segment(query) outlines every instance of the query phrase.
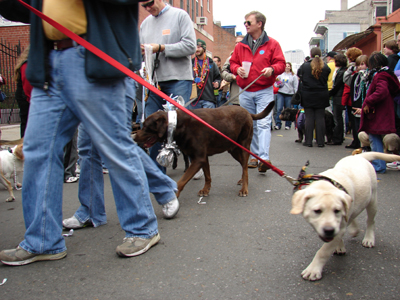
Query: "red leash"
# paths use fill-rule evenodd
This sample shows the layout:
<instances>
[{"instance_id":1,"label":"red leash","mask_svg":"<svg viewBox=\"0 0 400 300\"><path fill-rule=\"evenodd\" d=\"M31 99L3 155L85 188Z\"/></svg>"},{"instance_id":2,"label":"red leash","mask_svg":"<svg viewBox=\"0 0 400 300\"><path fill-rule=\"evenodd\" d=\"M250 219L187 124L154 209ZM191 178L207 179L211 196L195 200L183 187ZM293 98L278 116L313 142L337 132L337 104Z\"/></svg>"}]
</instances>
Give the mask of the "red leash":
<instances>
[{"instance_id":1,"label":"red leash","mask_svg":"<svg viewBox=\"0 0 400 300\"><path fill-rule=\"evenodd\" d=\"M190 111L173 100L168 96L151 85L142 78L126 67L102 51L71 31L36 9L27 4L21 0L17 0L23 5L42 19L85 48L91 52L104 60L128 76L147 88L151 91L180 109L201 123L222 136L234 144L250 154L269 167L273 171L282 177L284 177L293 183L293 179L287 175L281 170L257 156L247 149L219 131L197 116Z\"/></svg>"}]
</instances>

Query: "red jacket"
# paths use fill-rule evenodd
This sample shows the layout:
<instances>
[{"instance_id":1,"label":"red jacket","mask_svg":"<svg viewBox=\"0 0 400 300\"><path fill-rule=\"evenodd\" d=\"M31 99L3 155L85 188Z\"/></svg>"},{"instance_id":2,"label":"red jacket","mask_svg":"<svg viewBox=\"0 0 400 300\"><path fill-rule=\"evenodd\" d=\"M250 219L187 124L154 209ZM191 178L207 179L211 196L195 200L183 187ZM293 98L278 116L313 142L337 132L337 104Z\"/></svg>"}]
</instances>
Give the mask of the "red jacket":
<instances>
[{"instance_id":1,"label":"red jacket","mask_svg":"<svg viewBox=\"0 0 400 300\"><path fill-rule=\"evenodd\" d=\"M277 76L284 72L286 64L285 58L279 44L276 40L265 35L265 37L254 56L248 43L248 33L241 42L237 44L230 60L230 69L233 74L237 75L237 68L241 67L243 61L248 61L252 62L248 78L242 78L238 75L237 78L237 83L239 87L244 88L257 78L261 73L264 68L271 67L274 69L274 75L267 78L263 76L254 83L247 91L254 92L267 88L273 85Z\"/></svg>"},{"instance_id":2,"label":"red jacket","mask_svg":"<svg viewBox=\"0 0 400 300\"><path fill-rule=\"evenodd\" d=\"M370 134L383 135L383 134L396 133L394 105L393 97L400 92L400 85L398 79L393 75L387 72L383 71L376 74L373 79L368 90L367 95L362 106L363 110L367 104L369 108L369 113L367 114L362 111L359 131L364 131Z\"/></svg>"}]
</instances>

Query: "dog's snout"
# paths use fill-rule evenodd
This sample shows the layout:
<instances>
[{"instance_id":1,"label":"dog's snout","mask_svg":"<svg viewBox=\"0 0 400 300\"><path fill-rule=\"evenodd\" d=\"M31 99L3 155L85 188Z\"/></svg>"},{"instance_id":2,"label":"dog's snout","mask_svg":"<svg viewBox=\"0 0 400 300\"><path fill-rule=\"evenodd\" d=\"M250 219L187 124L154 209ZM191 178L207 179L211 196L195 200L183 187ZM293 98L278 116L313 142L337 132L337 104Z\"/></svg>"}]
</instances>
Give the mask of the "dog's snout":
<instances>
[{"instance_id":1,"label":"dog's snout","mask_svg":"<svg viewBox=\"0 0 400 300\"><path fill-rule=\"evenodd\" d=\"M333 237L334 235L335 229L333 227L329 226L330 227L324 227L323 232L324 230L324 235L327 237Z\"/></svg>"}]
</instances>

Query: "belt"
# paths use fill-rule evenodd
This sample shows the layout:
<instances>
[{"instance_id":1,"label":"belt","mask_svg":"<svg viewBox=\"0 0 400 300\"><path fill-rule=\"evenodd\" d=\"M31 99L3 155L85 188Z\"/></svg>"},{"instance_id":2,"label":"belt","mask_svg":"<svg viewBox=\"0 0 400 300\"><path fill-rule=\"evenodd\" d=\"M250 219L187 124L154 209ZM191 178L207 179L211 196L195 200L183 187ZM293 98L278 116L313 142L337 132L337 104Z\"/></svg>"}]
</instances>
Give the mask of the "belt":
<instances>
[{"instance_id":1,"label":"belt","mask_svg":"<svg viewBox=\"0 0 400 300\"><path fill-rule=\"evenodd\" d=\"M78 45L76 42L71 39L67 38L67 39L58 40L54 41L50 40L48 41L49 47L50 49L55 50L64 50ZM86 40L86 34L84 34L82 35L79 36Z\"/></svg>"}]
</instances>

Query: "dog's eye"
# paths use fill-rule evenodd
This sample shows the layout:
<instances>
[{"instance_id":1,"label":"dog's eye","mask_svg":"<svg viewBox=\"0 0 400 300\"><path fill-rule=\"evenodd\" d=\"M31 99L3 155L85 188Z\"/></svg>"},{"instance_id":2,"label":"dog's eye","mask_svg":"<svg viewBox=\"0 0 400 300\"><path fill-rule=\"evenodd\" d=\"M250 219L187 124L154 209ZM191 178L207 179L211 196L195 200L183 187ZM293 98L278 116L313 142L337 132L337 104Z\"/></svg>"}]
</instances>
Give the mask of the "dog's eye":
<instances>
[{"instance_id":1,"label":"dog's eye","mask_svg":"<svg viewBox=\"0 0 400 300\"><path fill-rule=\"evenodd\" d=\"M322 212L322 210L318 209L313 211L315 212L313 213L317 214L321 214Z\"/></svg>"},{"instance_id":2,"label":"dog's eye","mask_svg":"<svg viewBox=\"0 0 400 300\"><path fill-rule=\"evenodd\" d=\"M335 214L339 214L341 211L342 210L336 209L334 211Z\"/></svg>"}]
</instances>

